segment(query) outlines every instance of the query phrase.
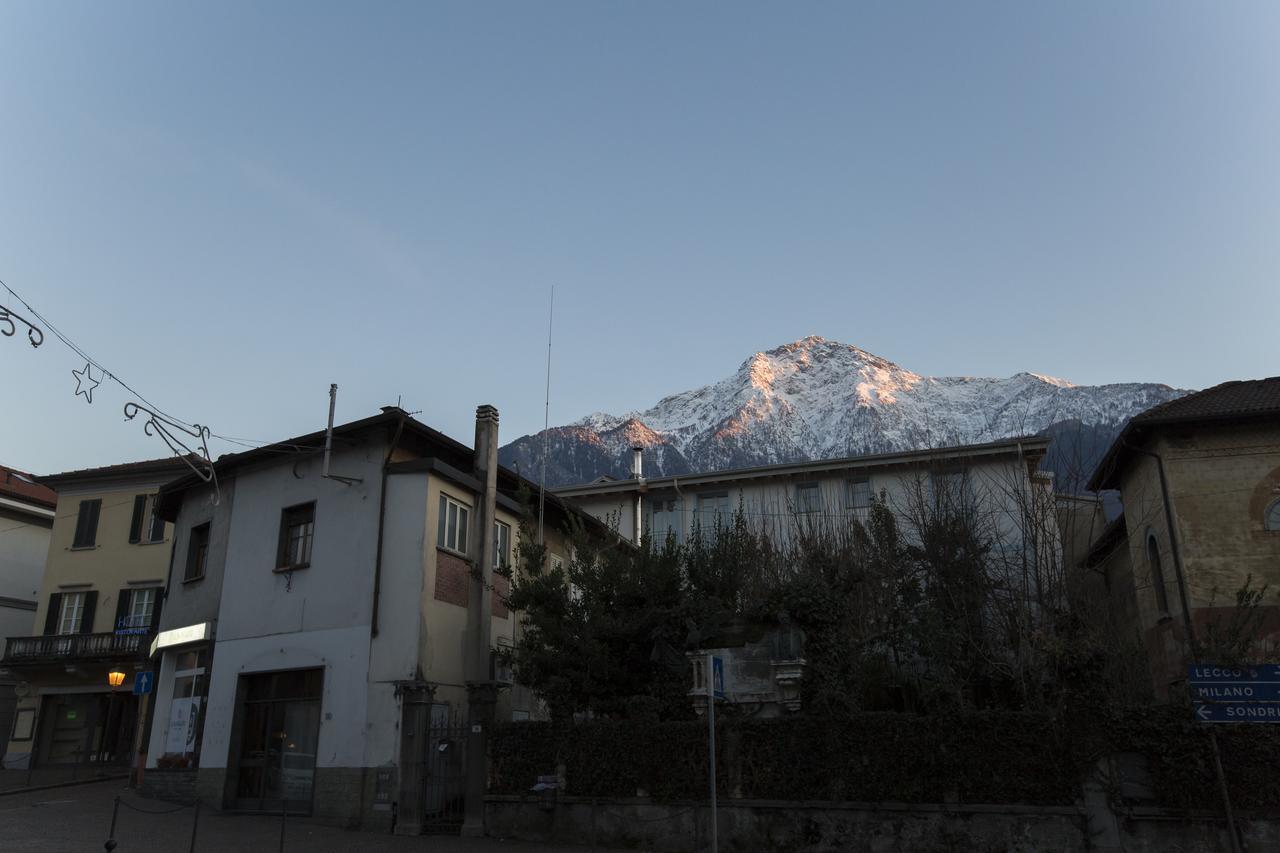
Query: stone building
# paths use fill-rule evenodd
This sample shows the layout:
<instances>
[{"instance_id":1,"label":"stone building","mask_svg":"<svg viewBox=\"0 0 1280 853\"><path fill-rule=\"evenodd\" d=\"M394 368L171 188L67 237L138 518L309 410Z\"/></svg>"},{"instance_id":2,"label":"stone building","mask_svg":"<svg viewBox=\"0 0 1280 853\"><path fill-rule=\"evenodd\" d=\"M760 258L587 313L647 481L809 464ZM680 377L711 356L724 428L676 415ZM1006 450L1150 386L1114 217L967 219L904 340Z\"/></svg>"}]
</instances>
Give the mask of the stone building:
<instances>
[{"instance_id":1,"label":"stone building","mask_svg":"<svg viewBox=\"0 0 1280 853\"><path fill-rule=\"evenodd\" d=\"M1130 420L1088 482L1091 491L1118 489L1124 514L1107 526L1093 543L1083 565L1101 573L1111 591L1109 619L1143 638L1155 694L1165 698L1182 691L1188 655L1187 617L1202 643L1232 617L1236 594L1248 580L1255 589L1267 583L1273 594L1259 608L1258 641L1265 646L1280 641L1280 611L1273 592L1280 588L1280 378L1230 382L1151 408Z\"/></svg>"}]
</instances>

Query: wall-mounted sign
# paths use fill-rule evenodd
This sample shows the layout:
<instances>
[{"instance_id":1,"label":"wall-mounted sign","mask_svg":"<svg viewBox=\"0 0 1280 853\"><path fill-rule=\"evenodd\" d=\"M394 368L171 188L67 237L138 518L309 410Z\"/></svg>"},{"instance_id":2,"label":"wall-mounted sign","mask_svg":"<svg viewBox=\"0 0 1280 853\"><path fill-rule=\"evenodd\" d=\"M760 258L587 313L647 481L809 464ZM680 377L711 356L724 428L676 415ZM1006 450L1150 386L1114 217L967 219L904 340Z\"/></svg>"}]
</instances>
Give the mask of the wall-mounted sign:
<instances>
[{"instance_id":1,"label":"wall-mounted sign","mask_svg":"<svg viewBox=\"0 0 1280 853\"><path fill-rule=\"evenodd\" d=\"M160 632L153 641L150 652L152 656L160 649L208 640L212 635L212 624L208 622L172 629Z\"/></svg>"}]
</instances>

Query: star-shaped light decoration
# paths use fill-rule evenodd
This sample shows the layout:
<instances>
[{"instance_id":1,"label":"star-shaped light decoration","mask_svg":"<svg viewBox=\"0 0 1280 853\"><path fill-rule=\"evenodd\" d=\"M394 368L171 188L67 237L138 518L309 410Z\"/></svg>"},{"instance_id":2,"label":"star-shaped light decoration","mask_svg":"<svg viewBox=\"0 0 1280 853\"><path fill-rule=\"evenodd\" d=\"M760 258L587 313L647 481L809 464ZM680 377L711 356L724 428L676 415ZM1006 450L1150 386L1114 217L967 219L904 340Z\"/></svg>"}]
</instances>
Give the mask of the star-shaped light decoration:
<instances>
[{"instance_id":1,"label":"star-shaped light decoration","mask_svg":"<svg viewBox=\"0 0 1280 853\"><path fill-rule=\"evenodd\" d=\"M76 379L76 395L84 395L88 403L92 404L92 392L100 383L100 379L94 379L91 374L90 364L87 361L84 369L80 371L72 370L72 374Z\"/></svg>"}]
</instances>

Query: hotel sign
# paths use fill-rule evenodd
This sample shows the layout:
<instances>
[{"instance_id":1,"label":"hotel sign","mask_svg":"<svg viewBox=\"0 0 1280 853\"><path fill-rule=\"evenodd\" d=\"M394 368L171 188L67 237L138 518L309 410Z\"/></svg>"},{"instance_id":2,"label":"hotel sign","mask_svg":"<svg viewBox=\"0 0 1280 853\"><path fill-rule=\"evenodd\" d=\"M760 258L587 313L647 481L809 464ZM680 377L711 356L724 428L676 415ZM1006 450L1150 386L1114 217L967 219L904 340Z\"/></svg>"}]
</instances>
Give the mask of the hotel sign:
<instances>
[{"instance_id":1,"label":"hotel sign","mask_svg":"<svg viewBox=\"0 0 1280 853\"><path fill-rule=\"evenodd\" d=\"M212 623L206 622L160 632L153 641L150 652L152 657L161 649L205 641L212 637Z\"/></svg>"}]
</instances>

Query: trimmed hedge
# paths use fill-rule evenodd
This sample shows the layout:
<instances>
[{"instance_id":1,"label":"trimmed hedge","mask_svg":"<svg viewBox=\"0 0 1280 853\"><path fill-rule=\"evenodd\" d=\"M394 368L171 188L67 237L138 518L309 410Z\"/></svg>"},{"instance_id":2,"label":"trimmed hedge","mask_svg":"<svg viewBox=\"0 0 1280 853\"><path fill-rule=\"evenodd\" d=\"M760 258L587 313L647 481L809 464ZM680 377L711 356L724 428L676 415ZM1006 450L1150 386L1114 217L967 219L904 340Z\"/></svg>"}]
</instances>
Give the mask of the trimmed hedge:
<instances>
[{"instance_id":1,"label":"trimmed hedge","mask_svg":"<svg viewBox=\"0 0 1280 853\"><path fill-rule=\"evenodd\" d=\"M1149 707L1088 716L1071 715L1061 718L1025 712L978 712L944 716L868 713L845 718L728 719L717 726L717 788L725 797L790 800L1068 805L1080 799L1081 782L1101 757L1123 751L1146 755L1160 805L1179 808L1218 808L1207 732L1186 719L1185 708ZM491 790L495 793L524 793L539 775L554 773L558 764L564 763L567 794L626 798L643 791L658 799L703 799L707 788L707 724L702 722L601 721L555 729L550 723L517 723L498 727L491 742ZM1221 727L1218 733L1235 805L1243 809L1273 809L1280 805L1280 733L1265 726Z\"/></svg>"}]
</instances>

